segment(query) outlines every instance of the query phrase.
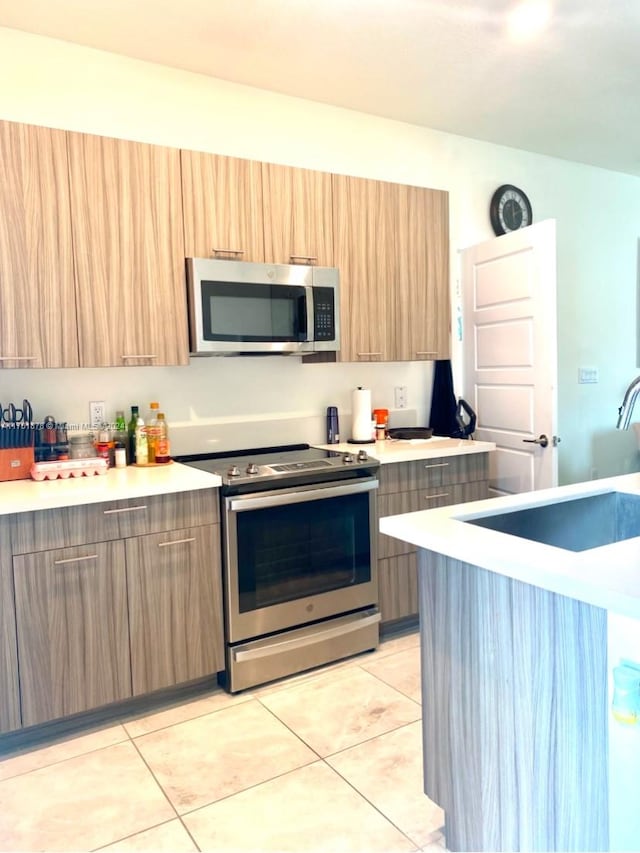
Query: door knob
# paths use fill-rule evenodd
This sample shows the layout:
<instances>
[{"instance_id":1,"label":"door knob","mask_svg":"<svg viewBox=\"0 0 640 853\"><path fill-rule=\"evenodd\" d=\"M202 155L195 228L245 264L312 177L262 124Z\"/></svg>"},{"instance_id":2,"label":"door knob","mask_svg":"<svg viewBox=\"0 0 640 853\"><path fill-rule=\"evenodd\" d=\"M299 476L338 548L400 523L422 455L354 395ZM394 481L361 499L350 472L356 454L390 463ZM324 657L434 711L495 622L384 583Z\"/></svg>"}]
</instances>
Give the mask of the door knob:
<instances>
[{"instance_id":1,"label":"door knob","mask_svg":"<svg viewBox=\"0 0 640 853\"><path fill-rule=\"evenodd\" d=\"M542 434L536 439L523 439L523 442L528 443L534 443L539 445L544 448L548 447L549 441L546 435Z\"/></svg>"}]
</instances>

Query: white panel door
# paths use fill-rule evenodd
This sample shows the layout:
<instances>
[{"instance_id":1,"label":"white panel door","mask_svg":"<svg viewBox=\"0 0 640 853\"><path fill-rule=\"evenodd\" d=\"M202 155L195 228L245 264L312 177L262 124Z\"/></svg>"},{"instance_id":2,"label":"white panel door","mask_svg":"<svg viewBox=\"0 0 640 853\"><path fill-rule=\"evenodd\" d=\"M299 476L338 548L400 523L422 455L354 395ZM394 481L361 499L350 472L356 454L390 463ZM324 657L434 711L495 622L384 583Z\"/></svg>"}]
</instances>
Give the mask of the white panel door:
<instances>
[{"instance_id":1,"label":"white panel door","mask_svg":"<svg viewBox=\"0 0 640 853\"><path fill-rule=\"evenodd\" d=\"M556 253L555 220L548 220L462 250L462 328L464 396L478 414L474 438L494 442L497 450L491 454L490 492L495 495L519 493L557 485L557 342L556 319Z\"/></svg>"}]
</instances>

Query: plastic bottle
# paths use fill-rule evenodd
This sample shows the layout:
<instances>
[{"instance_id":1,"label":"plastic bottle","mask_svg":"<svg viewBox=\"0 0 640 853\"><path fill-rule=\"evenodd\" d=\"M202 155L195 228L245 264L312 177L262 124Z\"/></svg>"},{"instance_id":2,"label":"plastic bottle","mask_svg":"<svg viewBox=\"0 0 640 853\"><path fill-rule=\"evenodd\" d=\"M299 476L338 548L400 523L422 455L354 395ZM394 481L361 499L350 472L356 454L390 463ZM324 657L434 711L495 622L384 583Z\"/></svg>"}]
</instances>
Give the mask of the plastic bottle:
<instances>
[{"instance_id":1,"label":"plastic bottle","mask_svg":"<svg viewBox=\"0 0 640 853\"><path fill-rule=\"evenodd\" d=\"M156 436L155 457L155 463L167 463L171 460L170 453L170 446L168 432L168 427L164 413L159 412L157 416L157 427L158 431Z\"/></svg>"},{"instance_id":2,"label":"plastic bottle","mask_svg":"<svg viewBox=\"0 0 640 853\"><path fill-rule=\"evenodd\" d=\"M122 445L125 451L125 465L129 463L129 446L127 426L125 421L124 412L121 410L116 411L115 430L113 434L114 447L117 447L118 443Z\"/></svg>"},{"instance_id":3,"label":"plastic bottle","mask_svg":"<svg viewBox=\"0 0 640 853\"><path fill-rule=\"evenodd\" d=\"M129 458L130 464L134 464L136 461L135 432L140 408L136 405L131 405L131 418L128 424L128 436Z\"/></svg>"},{"instance_id":4,"label":"plastic bottle","mask_svg":"<svg viewBox=\"0 0 640 853\"><path fill-rule=\"evenodd\" d=\"M135 434L136 464L140 465L144 465L148 464L148 442L145 424L142 418L138 416Z\"/></svg>"},{"instance_id":5,"label":"plastic bottle","mask_svg":"<svg viewBox=\"0 0 640 853\"><path fill-rule=\"evenodd\" d=\"M146 420L146 429L148 449L148 462L151 463L155 462L156 450L156 446L158 435L158 424L159 402L151 402L149 405L149 411Z\"/></svg>"},{"instance_id":6,"label":"plastic bottle","mask_svg":"<svg viewBox=\"0 0 640 853\"><path fill-rule=\"evenodd\" d=\"M119 441L115 441L115 468L125 468L127 465L127 458L126 445Z\"/></svg>"}]
</instances>

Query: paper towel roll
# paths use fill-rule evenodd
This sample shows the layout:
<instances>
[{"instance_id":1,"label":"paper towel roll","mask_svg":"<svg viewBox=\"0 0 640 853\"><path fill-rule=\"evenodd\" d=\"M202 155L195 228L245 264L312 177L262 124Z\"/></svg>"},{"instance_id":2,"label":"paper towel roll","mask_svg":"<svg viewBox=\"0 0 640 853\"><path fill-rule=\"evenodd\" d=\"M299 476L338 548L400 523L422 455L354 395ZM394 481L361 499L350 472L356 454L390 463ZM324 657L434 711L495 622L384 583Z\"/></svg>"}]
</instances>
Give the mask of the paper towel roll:
<instances>
[{"instance_id":1,"label":"paper towel roll","mask_svg":"<svg viewBox=\"0 0 640 853\"><path fill-rule=\"evenodd\" d=\"M352 440L359 442L367 442L372 440L372 423L371 390L359 387L353 391L352 398Z\"/></svg>"}]
</instances>

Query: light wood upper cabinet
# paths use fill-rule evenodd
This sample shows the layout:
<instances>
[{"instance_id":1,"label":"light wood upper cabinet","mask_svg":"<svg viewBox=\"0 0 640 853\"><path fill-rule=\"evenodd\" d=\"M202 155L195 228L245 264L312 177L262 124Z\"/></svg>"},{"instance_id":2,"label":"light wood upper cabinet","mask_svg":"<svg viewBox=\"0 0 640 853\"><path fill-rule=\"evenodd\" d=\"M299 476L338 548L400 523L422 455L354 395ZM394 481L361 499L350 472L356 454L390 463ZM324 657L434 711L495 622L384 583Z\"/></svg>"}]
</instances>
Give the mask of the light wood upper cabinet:
<instances>
[{"instance_id":1,"label":"light wood upper cabinet","mask_svg":"<svg viewBox=\"0 0 640 853\"><path fill-rule=\"evenodd\" d=\"M81 366L174 365L188 364L188 345L179 150L79 133L68 133L74 257L77 285L78 330Z\"/></svg>"},{"instance_id":2,"label":"light wood upper cabinet","mask_svg":"<svg viewBox=\"0 0 640 853\"><path fill-rule=\"evenodd\" d=\"M0 122L0 367L78 367L78 357L67 158L66 132L10 122Z\"/></svg>"},{"instance_id":3,"label":"light wood upper cabinet","mask_svg":"<svg viewBox=\"0 0 640 853\"><path fill-rule=\"evenodd\" d=\"M449 358L449 332L448 195L443 192L386 182L335 175L333 179L334 203L334 239L335 261L340 270L342 339L340 361L391 361Z\"/></svg>"},{"instance_id":4,"label":"light wood upper cabinet","mask_svg":"<svg viewBox=\"0 0 640 853\"><path fill-rule=\"evenodd\" d=\"M183 150L181 154L185 257L213 257L258 262L264 261L263 213L261 164L255 161L199 152Z\"/></svg>"},{"instance_id":5,"label":"light wood upper cabinet","mask_svg":"<svg viewBox=\"0 0 640 853\"><path fill-rule=\"evenodd\" d=\"M450 358L449 234L448 193L434 190L402 185L398 187L398 220L396 258L397 291L395 329L397 360L423 360Z\"/></svg>"},{"instance_id":6,"label":"light wood upper cabinet","mask_svg":"<svg viewBox=\"0 0 640 853\"><path fill-rule=\"evenodd\" d=\"M264 203L264 236L265 262L270 263L298 263L322 266L334 266L332 219L332 183L331 174L305 169L262 163L262 179Z\"/></svg>"},{"instance_id":7,"label":"light wood upper cabinet","mask_svg":"<svg viewBox=\"0 0 640 853\"><path fill-rule=\"evenodd\" d=\"M334 250L335 264L340 270L341 316L341 361L389 361L393 356L394 273L393 268L392 239L395 226L389 190L393 185L366 179L333 175L334 217Z\"/></svg>"}]
</instances>

